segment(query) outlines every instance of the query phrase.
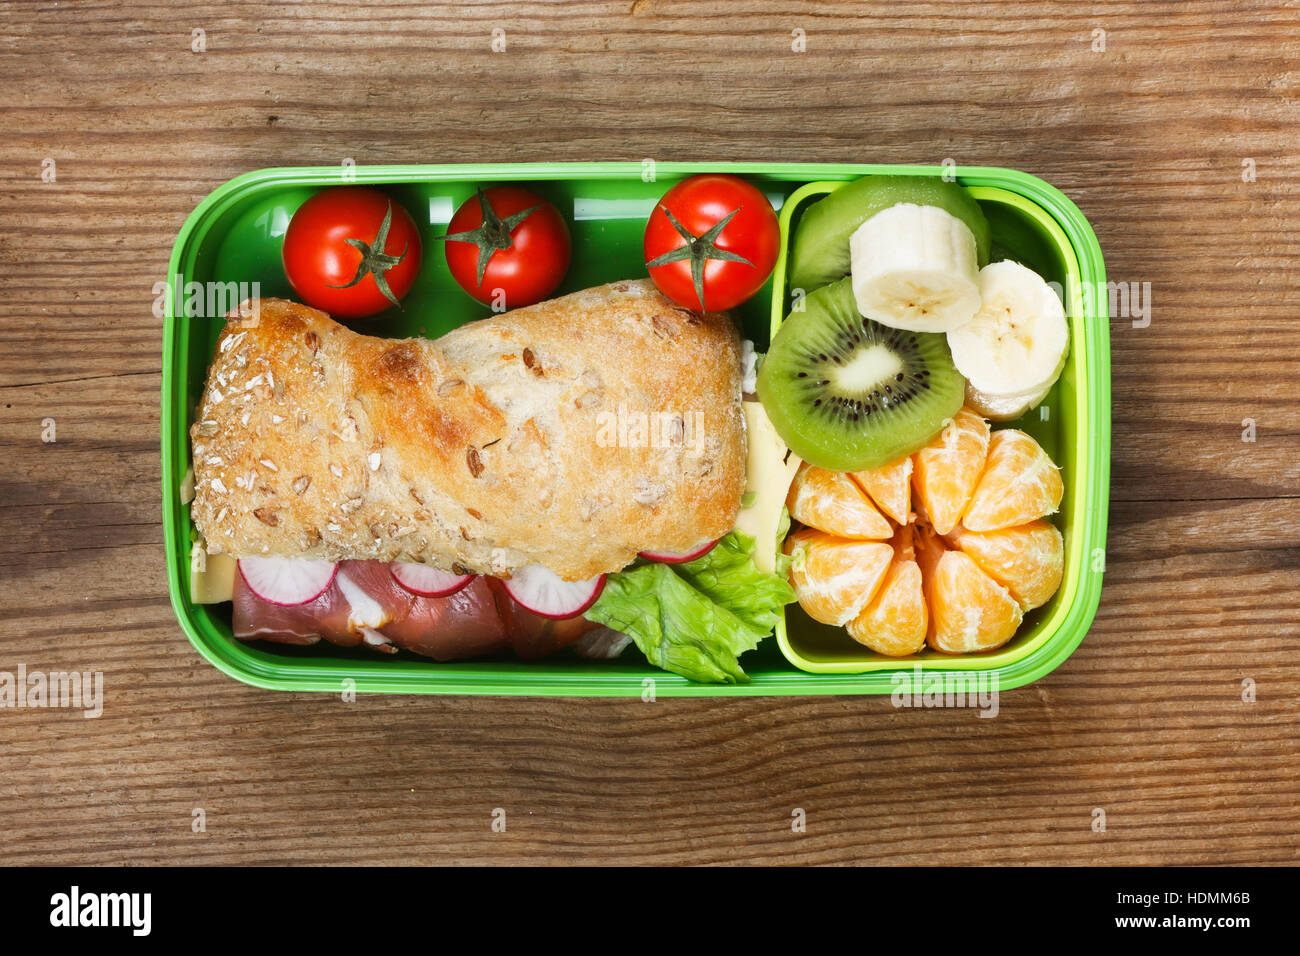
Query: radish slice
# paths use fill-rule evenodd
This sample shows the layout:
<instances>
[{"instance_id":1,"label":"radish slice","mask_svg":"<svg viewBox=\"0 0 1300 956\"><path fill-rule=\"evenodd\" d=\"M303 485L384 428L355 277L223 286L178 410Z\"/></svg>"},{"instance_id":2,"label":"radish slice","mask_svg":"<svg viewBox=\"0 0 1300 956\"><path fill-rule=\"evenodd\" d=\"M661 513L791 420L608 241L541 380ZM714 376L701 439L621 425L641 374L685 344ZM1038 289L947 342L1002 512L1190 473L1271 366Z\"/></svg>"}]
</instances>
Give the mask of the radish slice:
<instances>
[{"instance_id":1,"label":"radish slice","mask_svg":"<svg viewBox=\"0 0 1300 956\"><path fill-rule=\"evenodd\" d=\"M470 574L460 575L421 564L406 562L395 562L390 565L390 571L393 577L402 588L418 596L431 597L443 597L454 593L468 584L475 576Z\"/></svg>"},{"instance_id":2,"label":"radish slice","mask_svg":"<svg viewBox=\"0 0 1300 956\"><path fill-rule=\"evenodd\" d=\"M683 563L696 559L706 554L714 548L721 539L714 539L693 548L685 552L654 552L646 551L640 552L640 556L646 559L659 562L672 564Z\"/></svg>"},{"instance_id":3,"label":"radish slice","mask_svg":"<svg viewBox=\"0 0 1300 956\"><path fill-rule=\"evenodd\" d=\"M601 575L584 581L566 582L544 566L533 564L517 570L510 579L502 582L512 598L526 609L541 616L558 620L578 616L595 603L605 585L606 575Z\"/></svg>"},{"instance_id":4,"label":"radish slice","mask_svg":"<svg viewBox=\"0 0 1300 956\"><path fill-rule=\"evenodd\" d=\"M237 560L238 569L246 585L255 595L266 602L285 607L309 603L322 595L333 583L338 567L337 563L320 560L267 557L250 557Z\"/></svg>"}]
</instances>

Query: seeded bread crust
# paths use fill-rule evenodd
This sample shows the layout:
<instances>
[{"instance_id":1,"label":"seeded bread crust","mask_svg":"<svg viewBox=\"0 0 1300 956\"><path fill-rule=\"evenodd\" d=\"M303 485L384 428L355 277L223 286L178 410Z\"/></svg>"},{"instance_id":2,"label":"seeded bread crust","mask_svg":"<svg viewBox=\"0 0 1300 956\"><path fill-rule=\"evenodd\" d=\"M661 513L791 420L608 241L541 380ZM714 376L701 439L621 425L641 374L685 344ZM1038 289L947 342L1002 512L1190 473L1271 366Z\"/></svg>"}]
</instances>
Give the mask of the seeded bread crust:
<instances>
[{"instance_id":1,"label":"seeded bread crust","mask_svg":"<svg viewBox=\"0 0 1300 956\"><path fill-rule=\"evenodd\" d=\"M317 310L276 298L245 305L227 317L191 431L195 479L192 516L211 553L419 562L442 568L507 577L515 569L537 562L571 581L625 568L640 551L682 551L733 528L745 480L740 344L726 313L700 315L678 308L645 279L597 287L468 324L436 340L375 338L354 333Z\"/></svg>"}]
</instances>

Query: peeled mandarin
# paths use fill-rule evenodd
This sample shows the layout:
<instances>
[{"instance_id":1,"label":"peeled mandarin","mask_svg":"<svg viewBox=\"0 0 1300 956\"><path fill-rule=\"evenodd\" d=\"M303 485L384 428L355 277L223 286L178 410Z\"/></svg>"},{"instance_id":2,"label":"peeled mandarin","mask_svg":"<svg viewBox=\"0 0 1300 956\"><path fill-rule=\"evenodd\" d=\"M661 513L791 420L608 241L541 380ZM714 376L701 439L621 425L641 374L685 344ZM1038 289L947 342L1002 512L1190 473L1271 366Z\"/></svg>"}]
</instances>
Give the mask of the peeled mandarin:
<instances>
[{"instance_id":1,"label":"peeled mandarin","mask_svg":"<svg viewBox=\"0 0 1300 956\"><path fill-rule=\"evenodd\" d=\"M980 416L964 407L930 443L914 454L915 468L912 477L914 488L933 528L940 534L946 534L956 526L969 501L984 468L990 439L988 423Z\"/></svg>"},{"instance_id":2,"label":"peeled mandarin","mask_svg":"<svg viewBox=\"0 0 1300 956\"><path fill-rule=\"evenodd\" d=\"M968 653L996 649L1011 639L1022 620L1023 612L1008 590L990 577L963 551L942 551L926 581L926 589L931 615L931 624L927 640L933 649L949 653Z\"/></svg>"},{"instance_id":3,"label":"peeled mandarin","mask_svg":"<svg viewBox=\"0 0 1300 956\"><path fill-rule=\"evenodd\" d=\"M973 559L977 565L996 581L1006 587L1025 612L1045 603L1055 594L1061 583L1064 567L1063 537L1058 529L1048 522L1040 519L1024 525L984 532L974 532L959 526L947 539Z\"/></svg>"},{"instance_id":4,"label":"peeled mandarin","mask_svg":"<svg viewBox=\"0 0 1300 956\"><path fill-rule=\"evenodd\" d=\"M1015 635L1025 613L1046 603L1060 587L1065 565L1062 533L1043 518L1058 508L1064 490L1059 471L1034 438L1014 428L991 433L987 421L968 407L949 420L941 434L915 454L876 469L843 474L803 464L786 497L792 519L808 527L789 536L784 548L792 557L790 579L802 608L816 621L845 628L852 639L885 656L906 657L929 647L948 653L972 653L1000 648Z\"/></svg>"},{"instance_id":5,"label":"peeled mandarin","mask_svg":"<svg viewBox=\"0 0 1300 956\"><path fill-rule=\"evenodd\" d=\"M847 623L846 629L854 640L883 655L901 657L917 653L925 647L928 624L928 615L922 584L922 575L916 562L911 560L894 560L891 565L876 597L859 615Z\"/></svg>"},{"instance_id":6,"label":"peeled mandarin","mask_svg":"<svg viewBox=\"0 0 1300 956\"><path fill-rule=\"evenodd\" d=\"M853 480L863 489L882 512L899 524L906 524L910 513L910 480L913 470L913 459L909 456L890 464L875 469L850 473Z\"/></svg>"},{"instance_id":7,"label":"peeled mandarin","mask_svg":"<svg viewBox=\"0 0 1300 956\"><path fill-rule=\"evenodd\" d=\"M792 557L790 581L801 607L813 619L829 625L842 626L855 618L871 601L882 584L894 555L893 548L886 542L842 539L813 529L804 529L787 538L784 551Z\"/></svg>"},{"instance_id":8,"label":"peeled mandarin","mask_svg":"<svg viewBox=\"0 0 1300 956\"><path fill-rule=\"evenodd\" d=\"M787 507L792 518L808 526L842 538L885 540L894 532L889 523L858 485L845 473L835 472L805 464L797 472L787 496Z\"/></svg>"},{"instance_id":9,"label":"peeled mandarin","mask_svg":"<svg viewBox=\"0 0 1300 956\"><path fill-rule=\"evenodd\" d=\"M1039 444L1025 432L1013 428L994 432L989 442L987 462L961 519L965 528L974 531L988 531L1025 524L1056 512L1064 492L1059 470Z\"/></svg>"}]
</instances>

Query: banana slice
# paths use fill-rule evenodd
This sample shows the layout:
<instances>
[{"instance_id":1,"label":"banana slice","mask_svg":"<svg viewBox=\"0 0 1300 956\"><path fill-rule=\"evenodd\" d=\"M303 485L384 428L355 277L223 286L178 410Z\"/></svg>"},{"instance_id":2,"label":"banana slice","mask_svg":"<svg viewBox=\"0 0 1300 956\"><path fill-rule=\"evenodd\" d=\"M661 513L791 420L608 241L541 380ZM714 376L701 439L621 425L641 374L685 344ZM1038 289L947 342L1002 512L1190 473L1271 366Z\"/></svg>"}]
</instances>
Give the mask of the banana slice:
<instances>
[{"instance_id":1,"label":"banana slice","mask_svg":"<svg viewBox=\"0 0 1300 956\"><path fill-rule=\"evenodd\" d=\"M968 225L939 207L900 203L885 209L862 224L850 237L852 287L860 313L882 324L911 331L944 332L970 321L980 307L976 240Z\"/></svg>"},{"instance_id":2,"label":"banana slice","mask_svg":"<svg viewBox=\"0 0 1300 956\"><path fill-rule=\"evenodd\" d=\"M1035 272L1010 260L990 264L978 273L982 304L975 316L967 323L946 333L956 369L968 380L968 399L983 415L1004 420L1016 417L1040 402L1064 369L1069 333L1062 302L1049 285Z\"/></svg>"},{"instance_id":3,"label":"banana slice","mask_svg":"<svg viewBox=\"0 0 1300 956\"><path fill-rule=\"evenodd\" d=\"M1051 384L1030 393L1019 393L1011 395L989 395L979 391L967 382L966 391L966 405L984 417L993 421L1009 421L1021 417L1024 413L1040 404L1051 389Z\"/></svg>"}]
</instances>

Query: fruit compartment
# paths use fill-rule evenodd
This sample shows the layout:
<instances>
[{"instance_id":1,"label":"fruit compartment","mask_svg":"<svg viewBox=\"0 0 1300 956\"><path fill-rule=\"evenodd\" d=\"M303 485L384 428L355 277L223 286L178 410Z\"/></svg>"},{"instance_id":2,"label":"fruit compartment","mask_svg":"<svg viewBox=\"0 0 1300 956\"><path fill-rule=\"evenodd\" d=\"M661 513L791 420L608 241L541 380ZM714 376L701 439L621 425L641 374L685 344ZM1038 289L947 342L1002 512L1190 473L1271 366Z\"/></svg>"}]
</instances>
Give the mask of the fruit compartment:
<instances>
[{"instance_id":1,"label":"fruit compartment","mask_svg":"<svg viewBox=\"0 0 1300 956\"><path fill-rule=\"evenodd\" d=\"M825 164L647 163L490 164L331 168L276 168L246 174L219 187L196 208L177 235L170 263L172 298L165 316L162 399L162 458L166 559L171 597L179 622L199 654L227 674L255 686L286 690L582 696L643 696L652 682L656 696L718 696L888 692L898 685L883 668L910 671L911 661L864 660L836 642L799 626L796 617L742 661L753 681L743 685L700 685L652 667L632 648L617 662L589 662L562 655L531 662L502 659L441 663L412 656L381 657L362 649L346 650L323 644L308 648L238 642L232 636L229 605L196 605L189 599L190 518L178 492L189 463L188 429L223 320L184 317L184 283L258 283L261 296L291 296L280 262L281 241L294 210L318 189L346 182L380 186L412 212L427 250L433 250L455 208L479 186L521 182L553 200L570 221L574 243L573 266L557 294L644 274L641 242L646 216L672 183L700 172L727 172L756 182L778 209L787 238L792 213L837 184L871 173L942 174L942 168ZM1046 184L1010 170L957 170L960 182L993 191L980 199L1004 248L1043 258L1026 263L1051 274L1068 274L1067 257L1096 240L1077 210ZM1022 632L1015 645L1023 660L1009 668L992 660L925 659L923 667L1003 667L1003 683L1032 680L1064 658L1087 630L1101 582L1085 588L1073 550L1101 539L1070 526L1066 579L1052 607L1060 612L1069 591L1069 614L1033 647ZM430 254L403 306L349 325L370 335L434 337L490 311L461 292L439 254ZM1078 405L1079 389L1109 383L1096 368L1072 362L1048 403L1063 417L1034 430L1054 456L1073 433L1065 423L1089 419L1094 446L1108 449L1108 388L1104 419ZM784 250L772 280L735 314L745 333L763 351L784 310ZM1061 204L1077 236L1043 238L1060 216L1023 197L1036 191ZM1100 537L1105 537L1105 475L1088 506L1100 509ZM1106 355L1104 319L1087 346ZM1071 516L1081 515L1084 504L1066 486ZM1085 469L1089 463L1072 459L1069 468Z\"/></svg>"},{"instance_id":2,"label":"fruit compartment","mask_svg":"<svg viewBox=\"0 0 1300 956\"><path fill-rule=\"evenodd\" d=\"M980 170L958 177L980 204L992 227L992 261L1016 259L1059 287L1066 302L1071 334L1070 354L1060 379L1038 408L1013 421L993 423L994 430L1014 426L1032 435L1061 468L1066 490L1059 513L1051 517L1065 538L1065 569L1061 586L1050 602L1028 613L1012 641L995 651L957 656L929 650L907 658L889 658L856 643L844 629L812 621L797 604L789 606L777 630L777 642L786 658L798 668L819 675L876 675L868 691L882 692L936 671L997 672L1000 686L1014 686L1040 677L1066 657L1082 639L1095 611L1103 569L1109 450L1109 397L1108 348L1104 314L1085 312L1082 283L1104 283L1099 249L1089 227L1071 203L1062 209L1073 214L1072 226L1088 240L1081 251L1056 216L1024 193L1027 186L1043 187L1043 197L1069 201L1039 181L1011 171ZM779 214L784 246L774 274L771 325L773 335L791 308L797 291L786 288L786 269L793 232L807 207L845 184L841 180L808 183L790 196Z\"/></svg>"}]
</instances>

